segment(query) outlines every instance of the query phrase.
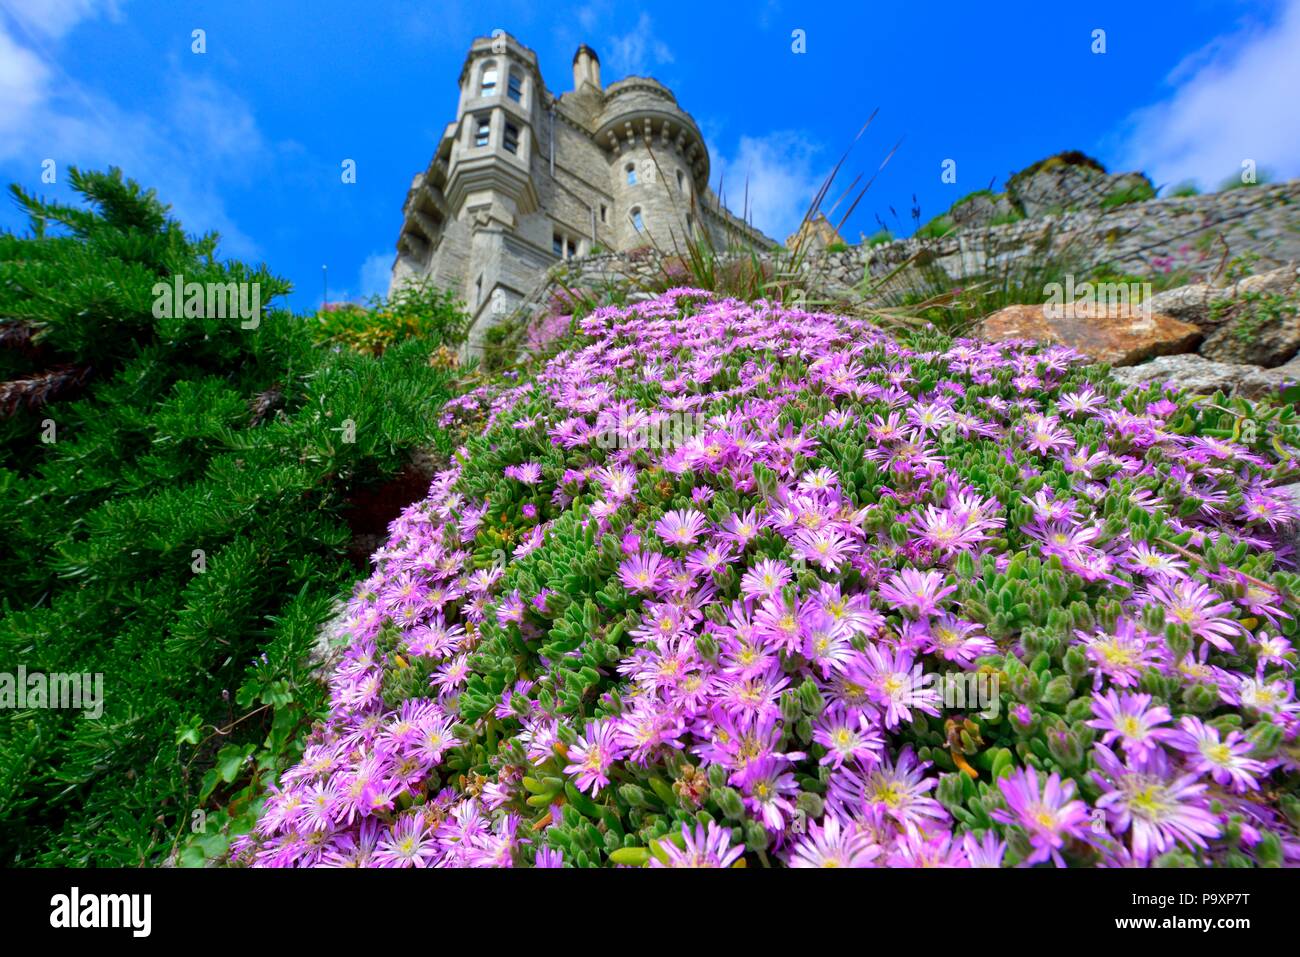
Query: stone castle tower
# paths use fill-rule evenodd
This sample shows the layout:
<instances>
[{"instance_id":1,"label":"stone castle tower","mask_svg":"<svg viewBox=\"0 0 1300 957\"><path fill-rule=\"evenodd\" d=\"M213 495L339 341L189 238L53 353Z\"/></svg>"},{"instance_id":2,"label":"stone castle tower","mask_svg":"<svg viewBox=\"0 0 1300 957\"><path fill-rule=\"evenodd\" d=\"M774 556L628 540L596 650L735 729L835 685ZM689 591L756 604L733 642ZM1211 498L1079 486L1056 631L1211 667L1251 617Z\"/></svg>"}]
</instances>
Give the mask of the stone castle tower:
<instances>
[{"instance_id":1,"label":"stone castle tower","mask_svg":"<svg viewBox=\"0 0 1300 957\"><path fill-rule=\"evenodd\" d=\"M546 89L534 52L503 32L473 41L459 78L460 93L456 117L445 129L427 170L416 175L407 196L389 290L412 278L426 277L462 297L472 317L469 352L479 351L486 328L510 312L537 287L548 269L563 260L654 245L666 251L684 247L683 237L706 229L718 250L743 242L768 250L774 242L727 211L709 187L710 161L701 133L691 116L679 107L672 92L652 78L630 77L603 88L598 55L584 44L573 57L573 89L557 97Z\"/></svg>"}]
</instances>

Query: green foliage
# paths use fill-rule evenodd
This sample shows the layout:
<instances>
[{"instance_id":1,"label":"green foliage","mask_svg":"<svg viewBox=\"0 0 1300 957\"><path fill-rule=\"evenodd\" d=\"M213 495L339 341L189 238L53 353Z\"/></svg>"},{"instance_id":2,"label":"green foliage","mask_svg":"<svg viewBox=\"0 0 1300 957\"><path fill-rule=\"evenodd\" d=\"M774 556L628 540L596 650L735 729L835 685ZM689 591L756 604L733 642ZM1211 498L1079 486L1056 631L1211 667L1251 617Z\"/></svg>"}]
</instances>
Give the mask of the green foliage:
<instances>
[{"instance_id":1,"label":"green foliage","mask_svg":"<svg viewBox=\"0 0 1300 957\"><path fill-rule=\"evenodd\" d=\"M953 218L950 214L945 213L929 221L915 231L914 238L921 239L937 239L955 230L957 226Z\"/></svg>"},{"instance_id":2,"label":"green foliage","mask_svg":"<svg viewBox=\"0 0 1300 957\"><path fill-rule=\"evenodd\" d=\"M1100 206L1102 210L1108 210L1133 203L1146 201L1154 198L1156 194L1154 189L1148 181L1144 180L1134 186L1116 188L1107 194L1101 201Z\"/></svg>"},{"instance_id":3,"label":"green foliage","mask_svg":"<svg viewBox=\"0 0 1300 957\"><path fill-rule=\"evenodd\" d=\"M1235 299L1217 300L1211 304L1210 318L1216 324L1230 321L1232 335L1242 343L1249 344L1255 342L1262 331L1294 319L1300 310L1300 306L1293 297L1279 293L1252 290Z\"/></svg>"},{"instance_id":4,"label":"green foliage","mask_svg":"<svg viewBox=\"0 0 1300 957\"><path fill-rule=\"evenodd\" d=\"M252 823L252 795L296 754L297 740L325 703L306 657L339 592L357 573L348 559L350 498L394 475L417 446L449 455L453 439L437 426L437 410L450 394L452 372L429 366L429 354L440 338L397 341L378 357L316 347L311 322L264 305L289 287L264 269L216 259L216 237L188 238L163 204L120 174L70 172L70 180L89 208L46 203L13 189L31 219L31 234L0 236L0 414L0 672L103 674L103 715L43 708L0 712L0 861L45 865L137 865L159 861L191 827L215 848L223 822ZM262 309L253 319L180 316L157 304L156 286L179 276L187 282L260 282ZM433 326L446 330L442 307Z\"/></svg>"},{"instance_id":5,"label":"green foliage","mask_svg":"<svg viewBox=\"0 0 1300 957\"><path fill-rule=\"evenodd\" d=\"M953 209L970 202L978 198L984 197L995 200L996 196L990 189L981 189L972 192L955 201L952 205Z\"/></svg>"},{"instance_id":6,"label":"green foliage","mask_svg":"<svg viewBox=\"0 0 1300 957\"><path fill-rule=\"evenodd\" d=\"M1268 184L1273 181L1273 177L1268 171L1260 169L1252 180L1248 181L1243 178L1240 172L1235 172L1223 180L1219 187L1220 191L1225 191L1243 188L1250 188L1255 186Z\"/></svg>"},{"instance_id":7,"label":"green foliage","mask_svg":"<svg viewBox=\"0 0 1300 957\"><path fill-rule=\"evenodd\" d=\"M670 230L664 246L647 233L663 267L655 281L640 283L640 292L657 294L675 286L688 285L746 301L759 300L810 307L827 304L809 299L808 291L819 288L827 265L825 256L811 256L812 224L822 217L838 234L875 181L875 174L858 189L859 176L827 211L822 211L830 190L854 145L872 124L870 118L813 195L788 245L763 248L751 234L737 228L727 228L722 249L709 228L677 231ZM696 222L705 222L694 193L690 197L689 213ZM829 219L849 196L851 200L835 223ZM882 161L876 175L889 163L897 146ZM684 222L688 209L675 210ZM849 247L840 244L830 252L842 252ZM658 170L665 182L669 180L662 169ZM651 158L659 166L652 151Z\"/></svg>"},{"instance_id":8,"label":"green foliage","mask_svg":"<svg viewBox=\"0 0 1300 957\"><path fill-rule=\"evenodd\" d=\"M318 341L339 344L358 352L377 355L393 344L411 339L420 339L435 345L454 349L464 341L468 325L468 317L450 291L436 287L426 277L406 282L389 298L371 297L368 307L349 304L319 311L316 316L316 333Z\"/></svg>"},{"instance_id":9,"label":"green foliage","mask_svg":"<svg viewBox=\"0 0 1300 957\"><path fill-rule=\"evenodd\" d=\"M1076 166L1090 168L1104 174L1107 170L1103 164L1078 150L1068 150L1038 161L1010 176L1007 181L1008 192L1014 193L1016 187L1021 181L1030 177L1039 172L1067 166Z\"/></svg>"},{"instance_id":10,"label":"green foliage","mask_svg":"<svg viewBox=\"0 0 1300 957\"><path fill-rule=\"evenodd\" d=\"M1176 198L1188 198L1200 195L1200 191L1195 182L1191 180L1187 180L1176 185L1170 191L1169 196Z\"/></svg>"},{"instance_id":11,"label":"green foliage","mask_svg":"<svg viewBox=\"0 0 1300 957\"><path fill-rule=\"evenodd\" d=\"M1080 281L1089 274L1090 251L1076 241L1056 242L1050 229L1035 244L1034 253L1021 257L998 257L996 248L981 248L981 233L973 233L966 253L970 258L987 263L986 269L958 283L951 278L927 252L918 253L884 276L865 276L860 286L868 316L886 328L897 330L932 323L940 330L954 334L968 333L973 323L1007 305L1044 303L1049 297L1048 285L1065 282L1068 274Z\"/></svg>"}]
</instances>

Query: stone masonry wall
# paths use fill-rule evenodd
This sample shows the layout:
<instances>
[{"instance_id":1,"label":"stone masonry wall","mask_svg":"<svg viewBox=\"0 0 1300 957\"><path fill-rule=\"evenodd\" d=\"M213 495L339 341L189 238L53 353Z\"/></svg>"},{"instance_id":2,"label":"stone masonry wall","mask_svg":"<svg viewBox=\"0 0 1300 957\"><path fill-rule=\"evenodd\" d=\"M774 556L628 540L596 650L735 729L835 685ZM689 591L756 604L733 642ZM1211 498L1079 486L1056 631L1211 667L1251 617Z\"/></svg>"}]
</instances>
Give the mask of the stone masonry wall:
<instances>
[{"instance_id":1,"label":"stone masonry wall","mask_svg":"<svg viewBox=\"0 0 1300 957\"><path fill-rule=\"evenodd\" d=\"M1193 197L1154 199L1103 211L1087 210L979 228L964 227L936 239L902 239L874 246L856 246L841 252L815 254L803 262L804 273L818 278L809 298L851 299L866 276L883 277L915 255L923 252L955 282L1042 257L1047 246L1092 267L1106 264L1119 272L1146 276L1178 269L1209 273L1227 256L1256 253L1266 267L1300 260L1300 179L1282 183L1249 187ZM575 288L627 282L634 285L662 280L664 265L656 252L642 249L627 253L611 253L571 261L551 271L524 303L524 309L537 310L565 285ZM771 253L759 257L771 262Z\"/></svg>"}]
</instances>

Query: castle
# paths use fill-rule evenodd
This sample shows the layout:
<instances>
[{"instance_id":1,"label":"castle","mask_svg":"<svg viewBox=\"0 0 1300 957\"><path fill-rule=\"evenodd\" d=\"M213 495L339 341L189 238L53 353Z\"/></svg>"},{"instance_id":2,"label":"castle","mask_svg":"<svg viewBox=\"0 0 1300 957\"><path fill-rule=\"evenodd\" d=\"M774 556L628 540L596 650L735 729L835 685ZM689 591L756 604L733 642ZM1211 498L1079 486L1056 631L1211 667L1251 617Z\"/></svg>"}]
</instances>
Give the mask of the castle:
<instances>
[{"instance_id":1,"label":"castle","mask_svg":"<svg viewBox=\"0 0 1300 957\"><path fill-rule=\"evenodd\" d=\"M557 96L546 89L534 52L503 31L473 41L460 74L457 116L445 129L427 170L415 176L407 196L389 290L420 276L457 293L472 316L468 352L481 351L485 330L518 307L557 263L602 252L624 252L645 246L667 251L683 248L683 237L706 231L715 248L724 249L739 242L770 250L774 242L729 212L709 186L710 160L704 140L693 118L679 107L673 93L653 78L628 77L603 88L598 55L584 44L573 57L573 90Z\"/></svg>"}]
</instances>

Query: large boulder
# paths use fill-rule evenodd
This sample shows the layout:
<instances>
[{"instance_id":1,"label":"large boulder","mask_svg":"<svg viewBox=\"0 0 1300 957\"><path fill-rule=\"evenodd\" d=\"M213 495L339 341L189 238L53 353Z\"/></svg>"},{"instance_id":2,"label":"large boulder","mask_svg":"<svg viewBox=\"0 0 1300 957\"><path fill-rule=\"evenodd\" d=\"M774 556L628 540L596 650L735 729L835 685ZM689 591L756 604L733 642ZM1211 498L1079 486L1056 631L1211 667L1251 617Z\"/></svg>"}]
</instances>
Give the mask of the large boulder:
<instances>
[{"instance_id":1,"label":"large boulder","mask_svg":"<svg viewBox=\"0 0 1300 957\"><path fill-rule=\"evenodd\" d=\"M1067 346L1098 361L1117 366L1129 366L1153 357L1191 351L1202 337L1197 327L1164 314L1123 305L1091 306L1067 304L1063 307L1036 305L1015 305L1006 307L984 319L976 329L980 336L991 341L1027 339Z\"/></svg>"},{"instance_id":2,"label":"large boulder","mask_svg":"<svg viewBox=\"0 0 1300 957\"><path fill-rule=\"evenodd\" d=\"M997 222L1008 222L1018 217L1020 213L1006 193L994 194L988 191L980 191L969 195L957 201L950 210L949 214L957 226L971 228L985 227Z\"/></svg>"},{"instance_id":3,"label":"large boulder","mask_svg":"<svg viewBox=\"0 0 1300 957\"><path fill-rule=\"evenodd\" d=\"M1195 283L1167 290L1155 294L1148 300L1152 309L1209 330L1222 324L1231 318L1224 306L1249 298L1253 294L1282 294L1293 293L1300 274L1300 269L1293 263L1269 271L1250 276L1226 285L1218 285L1211 283Z\"/></svg>"},{"instance_id":4,"label":"large boulder","mask_svg":"<svg viewBox=\"0 0 1300 957\"><path fill-rule=\"evenodd\" d=\"M1069 151L1042 160L1011 176L1007 183L1007 197L1029 218L1066 212L1071 210L1100 209L1113 197L1129 197L1124 200L1149 198L1155 195L1150 181L1143 173L1133 172L1111 174L1097 161L1077 151Z\"/></svg>"},{"instance_id":5,"label":"large boulder","mask_svg":"<svg viewBox=\"0 0 1300 957\"><path fill-rule=\"evenodd\" d=\"M1199 350L1208 357L1217 360L1255 363L1267 367L1275 367L1294 357L1300 349L1300 284L1295 267L1288 267L1245 279L1231 287L1228 295L1211 302L1208 319L1214 327Z\"/></svg>"},{"instance_id":6,"label":"large boulder","mask_svg":"<svg viewBox=\"0 0 1300 957\"><path fill-rule=\"evenodd\" d=\"M1208 394L1219 391L1248 398L1259 398L1277 395L1284 387L1300 381L1300 359L1273 369L1251 364L1215 361L1193 353L1161 356L1140 364L1113 370L1112 378L1128 386L1145 386L1153 382L1169 383L1176 388L1198 394Z\"/></svg>"}]
</instances>

